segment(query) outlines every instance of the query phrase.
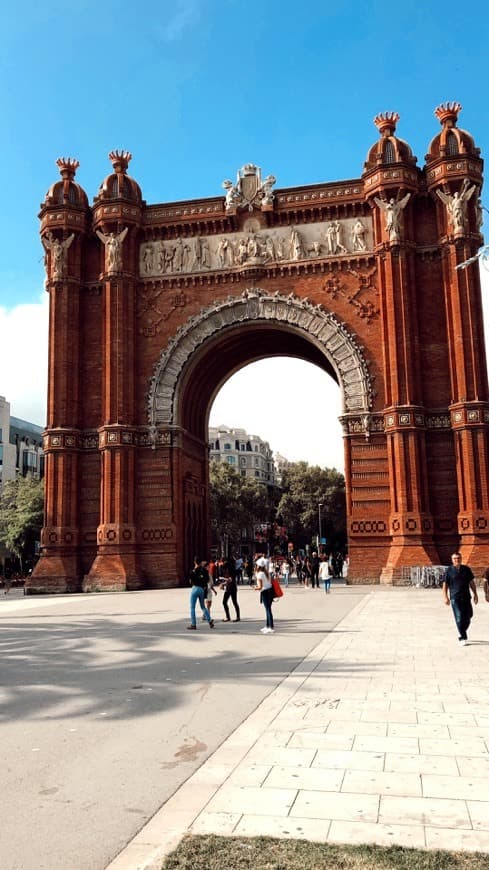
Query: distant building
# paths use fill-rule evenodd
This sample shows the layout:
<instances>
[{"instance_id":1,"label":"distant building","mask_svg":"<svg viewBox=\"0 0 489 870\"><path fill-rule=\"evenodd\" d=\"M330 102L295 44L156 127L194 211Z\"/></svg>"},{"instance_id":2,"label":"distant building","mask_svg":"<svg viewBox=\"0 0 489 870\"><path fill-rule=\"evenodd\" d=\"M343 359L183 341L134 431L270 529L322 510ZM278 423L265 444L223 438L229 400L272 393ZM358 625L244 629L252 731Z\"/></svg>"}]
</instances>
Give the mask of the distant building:
<instances>
[{"instance_id":1,"label":"distant building","mask_svg":"<svg viewBox=\"0 0 489 870\"><path fill-rule=\"evenodd\" d=\"M218 427L209 427L209 442L210 460L228 464L236 470L243 477L251 478L263 484L270 486L276 486L276 478L273 454L269 444L258 436L249 434L244 429L238 428L232 428L222 425Z\"/></svg>"},{"instance_id":2,"label":"distant building","mask_svg":"<svg viewBox=\"0 0 489 870\"><path fill-rule=\"evenodd\" d=\"M290 466L294 464L285 457L278 453L274 453L274 461L276 482L278 486L281 486L282 482L283 471L290 467Z\"/></svg>"},{"instance_id":3,"label":"distant building","mask_svg":"<svg viewBox=\"0 0 489 870\"><path fill-rule=\"evenodd\" d=\"M10 404L4 397L0 396L0 489L3 482L15 479L19 474L25 477L30 475L38 479L44 477L44 459L42 445L42 438L43 428L10 415Z\"/></svg>"}]
</instances>

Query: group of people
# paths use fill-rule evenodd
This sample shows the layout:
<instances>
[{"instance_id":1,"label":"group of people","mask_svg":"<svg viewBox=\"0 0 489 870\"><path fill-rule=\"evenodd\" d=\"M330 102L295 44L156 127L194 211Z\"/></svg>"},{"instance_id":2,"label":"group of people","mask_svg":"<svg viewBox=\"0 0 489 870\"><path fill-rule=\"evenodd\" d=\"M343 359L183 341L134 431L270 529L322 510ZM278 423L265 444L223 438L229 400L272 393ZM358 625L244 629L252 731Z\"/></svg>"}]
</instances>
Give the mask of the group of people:
<instances>
[{"instance_id":1,"label":"group of people","mask_svg":"<svg viewBox=\"0 0 489 870\"><path fill-rule=\"evenodd\" d=\"M253 563L249 558L233 557L211 560L196 558L190 576L191 593L190 598L190 619L189 630L197 630L197 621L196 608L198 602L202 612L202 620L207 622L211 630L215 625L211 612L213 601L219 590L223 591L224 622L231 622L229 601L232 602L235 614L233 622L239 622L241 618L238 596L238 584L247 582L260 592L260 600L265 610L265 626L260 630L266 634L274 633L274 625L272 605L277 593L274 581L279 581L288 588L290 578L294 572L299 584L306 588L319 588L319 584L323 583L326 594L330 592L332 578L341 576L343 564L343 556L339 553L329 556L313 551L311 555L278 559L267 558L264 552L257 552Z\"/></svg>"}]
</instances>

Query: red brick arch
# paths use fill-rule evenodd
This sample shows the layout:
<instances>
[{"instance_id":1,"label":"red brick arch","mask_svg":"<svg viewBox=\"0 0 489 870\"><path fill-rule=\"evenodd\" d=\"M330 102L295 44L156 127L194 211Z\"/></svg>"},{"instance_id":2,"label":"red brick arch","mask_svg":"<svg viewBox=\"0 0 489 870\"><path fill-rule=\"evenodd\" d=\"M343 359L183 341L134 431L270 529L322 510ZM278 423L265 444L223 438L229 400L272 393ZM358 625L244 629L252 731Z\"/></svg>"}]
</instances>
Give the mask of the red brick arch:
<instances>
[{"instance_id":1,"label":"red brick arch","mask_svg":"<svg viewBox=\"0 0 489 870\"><path fill-rule=\"evenodd\" d=\"M455 127L460 106L452 102L435 110L443 129L430 143L425 167L419 168L406 141L396 138L397 113L386 113L375 118L380 137L370 150L360 179L274 190L275 178L246 163L234 182L225 181L226 196L149 206L127 171L131 154L111 151L113 171L103 183L92 205L75 179L77 160L58 160L61 177L49 190L40 212L50 302L49 378L46 438L46 500L40 559L27 587L32 592L162 587L185 582L190 555L208 545L208 470L207 425L209 409L220 386L244 364L269 356L293 356L318 364L336 380L343 396L343 426L351 582L397 582L406 566L445 562L456 547L477 571L489 565L489 402L478 266L463 264L480 248L482 161L471 135ZM457 155L446 153L447 132L456 129Z\"/></svg>"}]
</instances>

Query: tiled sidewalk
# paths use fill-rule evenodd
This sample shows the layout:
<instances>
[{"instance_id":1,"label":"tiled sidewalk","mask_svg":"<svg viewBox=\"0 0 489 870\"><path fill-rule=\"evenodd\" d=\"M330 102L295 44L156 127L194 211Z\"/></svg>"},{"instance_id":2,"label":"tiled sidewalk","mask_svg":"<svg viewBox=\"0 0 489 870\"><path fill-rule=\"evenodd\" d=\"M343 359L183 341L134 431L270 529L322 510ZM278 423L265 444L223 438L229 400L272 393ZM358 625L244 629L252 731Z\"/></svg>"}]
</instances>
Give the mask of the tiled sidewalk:
<instances>
[{"instance_id":1,"label":"tiled sidewalk","mask_svg":"<svg viewBox=\"0 0 489 870\"><path fill-rule=\"evenodd\" d=\"M459 647L451 609L444 607L440 590L375 588L310 654L204 764L167 803L110 866L111 870L160 867L162 855L173 849L185 832L230 835L292 837L327 842L398 844L418 847L489 851L489 605L480 597L466 647Z\"/></svg>"}]
</instances>

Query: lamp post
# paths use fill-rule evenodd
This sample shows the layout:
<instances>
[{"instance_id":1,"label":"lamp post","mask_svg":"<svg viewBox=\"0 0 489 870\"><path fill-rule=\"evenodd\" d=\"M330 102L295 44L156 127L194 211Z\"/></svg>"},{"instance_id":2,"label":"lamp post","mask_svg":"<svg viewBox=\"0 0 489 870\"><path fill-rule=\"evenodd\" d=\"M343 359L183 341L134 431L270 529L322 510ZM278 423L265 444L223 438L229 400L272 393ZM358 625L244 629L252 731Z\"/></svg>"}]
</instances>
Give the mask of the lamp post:
<instances>
[{"instance_id":1,"label":"lamp post","mask_svg":"<svg viewBox=\"0 0 489 870\"><path fill-rule=\"evenodd\" d=\"M318 544L318 556L320 552L321 543L322 539L322 519L321 510L323 506L323 503L319 503L318 506L318 527L319 531Z\"/></svg>"}]
</instances>

